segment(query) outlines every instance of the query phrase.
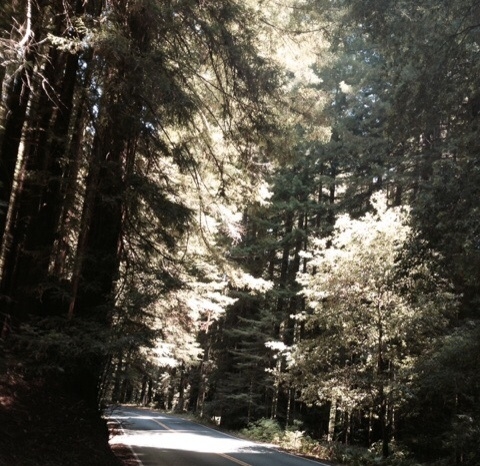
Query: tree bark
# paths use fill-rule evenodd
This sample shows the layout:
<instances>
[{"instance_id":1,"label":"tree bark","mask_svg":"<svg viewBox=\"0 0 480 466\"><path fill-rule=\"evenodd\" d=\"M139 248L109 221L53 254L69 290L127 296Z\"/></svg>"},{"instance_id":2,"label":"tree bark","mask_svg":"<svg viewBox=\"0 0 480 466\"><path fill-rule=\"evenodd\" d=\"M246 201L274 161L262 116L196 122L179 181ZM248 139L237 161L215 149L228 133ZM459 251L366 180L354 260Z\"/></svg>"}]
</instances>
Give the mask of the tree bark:
<instances>
[{"instance_id":1,"label":"tree bark","mask_svg":"<svg viewBox=\"0 0 480 466\"><path fill-rule=\"evenodd\" d=\"M15 301L16 315L23 315L27 312L36 314L36 298L38 285L46 278L49 256L35 245L37 238L42 237L44 230L38 221L39 212L42 208L42 192L46 183L50 177L47 159L50 125L54 110L54 104L51 96L46 92L44 83L37 102L32 103L25 130L26 134L27 148L23 167L24 173L22 187L18 190L16 198L10 209L12 220L10 230L13 240L6 248L4 263L4 273L2 279L2 290ZM43 78L54 93L57 87L54 81L56 73L60 71L60 55L55 48L51 48L42 73ZM40 272L45 269L44 275Z\"/></svg>"},{"instance_id":2,"label":"tree bark","mask_svg":"<svg viewBox=\"0 0 480 466\"><path fill-rule=\"evenodd\" d=\"M332 399L330 403L330 407L329 420L328 426L327 441L331 443L334 439L335 433L336 420L337 412L337 401L336 399Z\"/></svg>"},{"instance_id":3,"label":"tree bark","mask_svg":"<svg viewBox=\"0 0 480 466\"><path fill-rule=\"evenodd\" d=\"M8 207L14 183L14 178L22 132L25 120L27 108L30 96L30 84L33 73L33 66L28 66L23 71L13 78L12 83L7 89L6 114L4 125L4 134L0 151L0 236L4 235L6 226ZM33 53L29 53L25 60L33 60Z\"/></svg>"},{"instance_id":4,"label":"tree bark","mask_svg":"<svg viewBox=\"0 0 480 466\"><path fill-rule=\"evenodd\" d=\"M26 118L27 110L31 95L32 80L38 53L38 39L42 26L42 10L45 6L42 0L35 2L28 0L26 6L23 35L16 45L18 49L23 51L22 63L18 64L18 70L14 71L13 75L6 78L7 82L3 89L6 95L3 126L4 130L0 148L0 237L4 236L7 219L7 208L9 204L14 184L14 179L22 133Z\"/></svg>"}]
</instances>

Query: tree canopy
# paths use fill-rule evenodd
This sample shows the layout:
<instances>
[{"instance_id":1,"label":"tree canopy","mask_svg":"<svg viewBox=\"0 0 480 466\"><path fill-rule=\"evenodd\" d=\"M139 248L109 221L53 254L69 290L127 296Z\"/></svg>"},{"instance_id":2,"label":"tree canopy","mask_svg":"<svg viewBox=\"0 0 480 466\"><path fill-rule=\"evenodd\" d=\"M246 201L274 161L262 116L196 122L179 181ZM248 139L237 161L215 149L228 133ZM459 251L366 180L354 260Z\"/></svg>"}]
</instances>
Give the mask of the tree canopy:
<instances>
[{"instance_id":1,"label":"tree canopy","mask_svg":"<svg viewBox=\"0 0 480 466\"><path fill-rule=\"evenodd\" d=\"M479 6L473 1L309 0L167 0L100 1L92 0L10 0L0 7L0 233L1 387L21 382L60 399L76 400L95 412L104 403L133 402L215 418L227 427L261 429L275 421L281 430L295 429L339 453L329 459L348 462L349 446L365 449L361 460L400 464L478 465L479 400L479 175L478 148L479 110ZM22 411L20 398L16 408L2 405L1 416Z\"/></svg>"}]
</instances>

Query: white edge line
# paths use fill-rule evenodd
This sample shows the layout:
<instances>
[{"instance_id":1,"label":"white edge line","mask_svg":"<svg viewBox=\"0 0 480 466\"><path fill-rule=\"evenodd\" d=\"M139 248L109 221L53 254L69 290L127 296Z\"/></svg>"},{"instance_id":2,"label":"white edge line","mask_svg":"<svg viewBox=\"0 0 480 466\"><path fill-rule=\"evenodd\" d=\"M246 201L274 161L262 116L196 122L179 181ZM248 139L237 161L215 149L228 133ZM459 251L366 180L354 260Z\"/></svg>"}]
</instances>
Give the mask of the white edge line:
<instances>
[{"instance_id":1,"label":"white edge line","mask_svg":"<svg viewBox=\"0 0 480 466\"><path fill-rule=\"evenodd\" d=\"M144 466L142 462L135 451L134 452L133 446L129 444L123 443L123 445L127 446L129 450L130 450L138 464L138 466ZM108 417L111 419L115 420L118 424L120 430L123 435L126 435L125 430L121 423L119 419L115 417Z\"/></svg>"},{"instance_id":2,"label":"white edge line","mask_svg":"<svg viewBox=\"0 0 480 466\"><path fill-rule=\"evenodd\" d=\"M311 463L323 466L331 466L321 462L320 461L314 460L298 455L296 455L287 451L281 451L274 447L275 450L280 453L291 456L293 457L302 459L302 460L311 462Z\"/></svg>"}]
</instances>

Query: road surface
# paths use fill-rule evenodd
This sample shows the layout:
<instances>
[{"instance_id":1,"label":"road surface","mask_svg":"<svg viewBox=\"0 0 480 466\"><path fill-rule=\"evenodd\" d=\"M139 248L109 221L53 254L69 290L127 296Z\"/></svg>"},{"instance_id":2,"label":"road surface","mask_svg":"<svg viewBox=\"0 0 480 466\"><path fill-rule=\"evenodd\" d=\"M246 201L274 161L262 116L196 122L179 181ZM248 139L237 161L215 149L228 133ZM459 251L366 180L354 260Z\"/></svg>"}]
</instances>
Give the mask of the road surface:
<instances>
[{"instance_id":1,"label":"road surface","mask_svg":"<svg viewBox=\"0 0 480 466\"><path fill-rule=\"evenodd\" d=\"M129 446L134 453L140 465L147 466L308 466L323 465L321 463L283 453L269 447L233 437L201 425L173 416L146 409L121 407L114 409L108 413L110 418L120 422L123 431L112 439L112 443L121 443Z\"/></svg>"}]
</instances>

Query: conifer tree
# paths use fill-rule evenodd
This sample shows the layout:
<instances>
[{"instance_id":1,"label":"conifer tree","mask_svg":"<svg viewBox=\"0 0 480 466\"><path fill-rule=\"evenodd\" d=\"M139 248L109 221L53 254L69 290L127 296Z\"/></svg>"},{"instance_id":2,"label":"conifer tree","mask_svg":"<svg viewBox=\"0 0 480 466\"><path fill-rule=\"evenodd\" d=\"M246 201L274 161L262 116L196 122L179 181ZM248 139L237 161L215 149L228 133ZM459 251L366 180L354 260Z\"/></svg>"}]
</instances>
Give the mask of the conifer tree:
<instances>
[{"instance_id":1,"label":"conifer tree","mask_svg":"<svg viewBox=\"0 0 480 466\"><path fill-rule=\"evenodd\" d=\"M237 1L217 3L136 1L111 3L103 10L98 2L56 2L42 10L42 2L25 1L20 31L7 43L31 54L5 68L2 146L2 204L10 210L8 233L3 236L2 289L4 309L13 319L15 336L22 340L22 329L38 328L39 337L31 344L48 345L50 330L74 341L91 348L84 356L72 343L72 354L52 354L77 394L93 407L98 401L98 385L105 363L116 358L117 367L136 354L156 334L146 331L147 313L142 317L142 305L152 308L154 302L186 286L186 282L197 274L191 264L180 259L188 227L194 225L196 242L200 238L213 250L218 246L214 237L209 237L203 219L210 218L234 235L232 199L241 199L262 177L256 169L257 144L262 132L271 131L268 98L277 88L277 72L256 49L254 16L249 8ZM123 330L137 328L144 335L121 354L114 352L115 338ZM147 278L144 301L134 292L139 280L132 279L135 270ZM157 286L162 291L154 296L149 286ZM138 310L140 316L128 315L128 308ZM19 166L17 181L13 182L15 166ZM211 254L221 264L221 252ZM5 223L7 208L0 212ZM243 179L239 188L232 180Z\"/></svg>"}]
</instances>

